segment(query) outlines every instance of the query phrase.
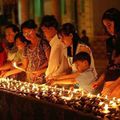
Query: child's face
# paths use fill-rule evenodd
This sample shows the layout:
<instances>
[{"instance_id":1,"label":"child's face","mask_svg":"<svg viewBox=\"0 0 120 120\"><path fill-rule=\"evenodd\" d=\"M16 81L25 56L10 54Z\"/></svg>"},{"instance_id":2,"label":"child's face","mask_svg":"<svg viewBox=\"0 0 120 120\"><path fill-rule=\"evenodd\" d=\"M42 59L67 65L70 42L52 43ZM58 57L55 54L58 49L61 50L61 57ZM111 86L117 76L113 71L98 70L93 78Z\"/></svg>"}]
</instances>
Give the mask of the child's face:
<instances>
[{"instance_id":1,"label":"child's face","mask_svg":"<svg viewBox=\"0 0 120 120\"><path fill-rule=\"evenodd\" d=\"M5 31L5 36L7 41L11 43L14 42L14 38L16 34L12 29L13 28L7 28Z\"/></svg>"},{"instance_id":2,"label":"child's face","mask_svg":"<svg viewBox=\"0 0 120 120\"><path fill-rule=\"evenodd\" d=\"M88 64L87 60L81 61L79 60L75 62L75 66L76 66L78 72L83 72L89 68L89 64Z\"/></svg>"}]
</instances>

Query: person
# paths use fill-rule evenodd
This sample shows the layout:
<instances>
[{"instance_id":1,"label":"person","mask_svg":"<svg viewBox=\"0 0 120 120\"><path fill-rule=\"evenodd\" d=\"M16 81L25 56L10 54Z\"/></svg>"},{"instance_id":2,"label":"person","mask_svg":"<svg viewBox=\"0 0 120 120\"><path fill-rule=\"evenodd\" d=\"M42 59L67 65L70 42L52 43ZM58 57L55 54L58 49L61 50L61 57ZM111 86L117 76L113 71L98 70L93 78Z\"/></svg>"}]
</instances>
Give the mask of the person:
<instances>
[{"instance_id":1,"label":"person","mask_svg":"<svg viewBox=\"0 0 120 120\"><path fill-rule=\"evenodd\" d=\"M86 30L82 30L81 35L81 41L85 44L90 47L89 38L87 35Z\"/></svg>"},{"instance_id":2,"label":"person","mask_svg":"<svg viewBox=\"0 0 120 120\"><path fill-rule=\"evenodd\" d=\"M27 72L26 71L27 75L27 80L30 82L35 82L40 83L40 84L44 82L44 73L48 65L49 55L50 51L50 47L47 41L44 40L37 35L37 26L34 21L35 20L28 20L23 23L22 22L21 29L23 33L23 35L29 42L30 40L30 44L25 48L23 55L24 61L24 67Z\"/></svg>"},{"instance_id":3,"label":"person","mask_svg":"<svg viewBox=\"0 0 120 120\"><path fill-rule=\"evenodd\" d=\"M59 38L57 32L58 34L58 29L59 25L57 20L56 19L53 15L47 15L43 17L41 23L41 25L40 26L43 32L51 47L51 49L48 65L47 69L45 73L46 74L46 78L51 78L49 77L60 75L65 72L69 69L69 66L66 58L64 53L64 49L65 49L64 45ZM47 79L46 80L47 82Z\"/></svg>"},{"instance_id":4,"label":"person","mask_svg":"<svg viewBox=\"0 0 120 120\"><path fill-rule=\"evenodd\" d=\"M96 77L93 71L90 67L91 61L90 55L86 52L80 52L74 56L73 60L75 64L77 69L77 73L76 76L72 76L71 78L67 79L55 78L57 79L51 80L47 83L52 85L67 84L73 84L71 85L75 84L75 87L83 89L86 93L91 92L89 93L94 93L95 91L91 88L91 84L96 80Z\"/></svg>"},{"instance_id":5,"label":"person","mask_svg":"<svg viewBox=\"0 0 120 120\"><path fill-rule=\"evenodd\" d=\"M10 24L6 26L5 31L5 37L7 41L6 44L7 57L8 55L7 59L8 61L12 61L13 60L15 55L17 51L17 47L15 45L14 39L15 35L19 32L19 29L17 25L13 24Z\"/></svg>"},{"instance_id":6,"label":"person","mask_svg":"<svg viewBox=\"0 0 120 120\"><path fill-rule=\"evenodd\" d=\"M110 37L106 41L106 46L108 59L109 63L108 61L108 66L106 70L93 85L94 89L95 88L99 86L104 82L105 82L105 85L102 92L103 95L108 95L110 97L114 96L116 97L120 97L120 90L117 88L120 88L119 84L120 82L120 74L116 73L117 72L119 71L119 62L115 62L120 60L119 58L120 50L120 21L119 23L120 19L120 11L115 8L111 8L104 12L102 19L103 24L106 31ZM109 74L111 71L112 68L112 74ZM109 79L110 77L112 79ZM118 90L117 91L117 92L114 91ZM109 78L108 77L109 75ZM113 82L110 82L111 81ZM113 84L110 84L111 83Z\"/></svg>"},{"instance_id":7,"label":"person","mask_svg":"<svg viewBox=\"0 0 120 120\"><path fill-rule=\"evenodd\" d=\"M73 57L78 53L82 51L86 52L90 55L91 59L91 63L90 66L94 73L97 78L97 73L95 68L94 61L92 54L92 51L91 50L87 45L80 43L81 40L73 24L69 23L64 23L66 24L63 24L61 28L59 34L59 38L60 36L62 41L66 47L65 51L65 55L68 61L69 65L70 69L71 68L73 75L73 77L76 71L75 63L74 65L73 63ZM64 77L66 78L68 76L68 78L72 76L70 75L69 77L69 75L65 76L67 75L62 75L62 79ZM56 77L60 77L61 79L61 74L60 76L56 76ZM55 76L54 77L55 79Z\"/></svg>"},{"instance_id":8,"label":"person","mask_svg":"<svg viewBox=\"0 0 120 120\"><path fill-rule=\"evenodd\" d=\"M26 40L22 34L23 33L17 33L14 39L16 46L18 50L14 58L14 59L11 64L11 68L7 71L4 73L2 77L14 77L14 80L16 78L18 80L22 80L22 81L26 79L25 77L25 73L20 70L16 68L14 68L13 64L15 63L20 67L22 68L22 63L23 57L22 57L24 49L29 43L30 42Z\"/></svg>"},{"instance_id":9,"label":"person","mask_svg":"<svg viewBox=\"0 0 120 120\"><path fill-rule=\"evenodd\" d=\"M5 50L5 45L3 41L1 41L0 44L0 67L4 65L7 59L7 54Z\"/></svg>"},{"instance_id":10,"label":"person","mask_svg":"<svg viewBox=\"0 0 120 120\"><path fill-rule=\"evenodd\" d=\"M10 24L6 26L5 31L5 35L6 43L4 47L5 51L7 55L7 59L5 63L0 67L1 74L5 74L3 73L11 67L11 63L13 60L17 51L17 48L15 44L14 39L15 35L19 32L19 28L14 24Z\"/></svg>"}]
</instances>

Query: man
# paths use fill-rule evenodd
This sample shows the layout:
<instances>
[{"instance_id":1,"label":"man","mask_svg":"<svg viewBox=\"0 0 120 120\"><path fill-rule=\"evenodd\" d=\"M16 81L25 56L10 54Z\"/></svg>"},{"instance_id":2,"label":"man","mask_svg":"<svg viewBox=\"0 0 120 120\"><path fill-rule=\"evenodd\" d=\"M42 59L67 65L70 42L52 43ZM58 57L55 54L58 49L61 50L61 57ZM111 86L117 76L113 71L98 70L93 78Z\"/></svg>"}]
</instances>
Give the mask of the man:
<instances>
[{"instance_id":1,"label":"man","mask_svg":"<svg viewBox=\"0 0 120 120\"><path fill-rule=\"evenodd\" d=\"M53 15L47 15L45 16L44 16L41 22L41 28L43 32L51 47L50 57L49 58L48 67L46 71L46 77L48 78L59 75L66 72L67 71L69 67L68 62L64 54L64 50L65 48L63 44L60 39L59 39L57 34L58 30L58 27L59 25L56 19Z\"/></svg>"}]
</instances>

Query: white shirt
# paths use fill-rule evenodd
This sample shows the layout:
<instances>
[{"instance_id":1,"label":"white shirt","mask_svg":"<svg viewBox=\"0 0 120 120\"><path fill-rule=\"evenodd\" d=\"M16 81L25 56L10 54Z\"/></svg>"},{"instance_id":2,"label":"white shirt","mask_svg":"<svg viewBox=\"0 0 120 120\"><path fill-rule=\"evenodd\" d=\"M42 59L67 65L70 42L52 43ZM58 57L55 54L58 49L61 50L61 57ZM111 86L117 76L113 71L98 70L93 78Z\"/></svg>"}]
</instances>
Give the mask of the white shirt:
<instances>
[{"instance_id":1,"label":"white shirt","mask_svg":"<svg viewBox=\"0 0 120 120\"><path fill-rule=\"evenodd\" d=\"M78 43L80 44L77 45L76 54L78 54L80 52L87 52L90 56L91 59L91 63L90 68L94 70L93 71L97 79L97 73L95 67L94 60L91 49L86 45ZM65 56L67 57L68 61L70 67L72 67L72 71L74 72L78 71L77 70L74 63L73 62L73 57L68 57L67 54L67 50L66 48L66 52Z\"/></svg>"},{"instance_id":2,"label":"white shirt","mask_svg":"<svg viewBox=\"0 0 120 120\"><path fill-rule=\"evenodd\" d=\"M95 76L97 79L97 73L95 67L93 55L91 50L90 47L89 47L86 45L82 44L78 44L76 52L76 54L82 51L86 52L90 55L91 61L90 69L91 68L92 69Z\"/></svg>"},{"instance_id":3,"label":"white shirt","mask_svg":"<svg viewBox=\"0 0 120 120\"><path fill-rule=\"evenodd\" d=\"M92 85L93 82L96 81L96 77L92 68L90 68L85 71L81 73L80 74L76 79L76 80L80 83L75 85L83 89L84 91L89 92L94 92L91 85Z\"/></svg>"},{"instance_id":4,"label":"white shirt","mask_svg":"<svg viewBox=\"0 0 120 120\"><path fill-rule=\"evenodd\" d=\"M62 73L66 72L66 69L67 71L69 67L67 59L65 56L64 50L65 48L63 44L60 39L59 39L57 35L55 35L50 42L51 49L48 65L48 67L45 74L46 74L46 77L49 77L59 75Z\"/></svg>"}]
</instances>

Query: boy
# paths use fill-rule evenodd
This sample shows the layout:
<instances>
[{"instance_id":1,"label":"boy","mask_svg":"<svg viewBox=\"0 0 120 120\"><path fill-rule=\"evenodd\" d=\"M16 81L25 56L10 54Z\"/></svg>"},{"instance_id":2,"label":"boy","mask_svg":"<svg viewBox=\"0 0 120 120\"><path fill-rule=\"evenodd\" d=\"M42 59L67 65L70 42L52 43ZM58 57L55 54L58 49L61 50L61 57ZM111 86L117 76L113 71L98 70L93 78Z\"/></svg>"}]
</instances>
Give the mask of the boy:
<instances>
[{"instance_id":1,"label":"boy","mask_svg":"<svg viewBox=\"0 0 120 120\"><path fill-rule=\"evenodd\" d=\"M79 87L83 89L85 92L89 92L93 93L94 92L91 86L91 85L96 79L95 75L93 71L94 70L90 68L91 61L90 56L88 53L84 52L80 52L74 56L73 61L75 64L77 69L77 73L75 73L70 75L69 74L70 78L66 77L67 78L66 80L64 76L64 80L61 76L61 79L60 77L50 81L48 82L52 85L61 84L75 84L75 87Z\"/></svg>"},{"instance_id":2,"label":"boy","mask_svg":"<svg viewBox=\"0 0 120 120\"><path fill-rule=\"evenodd\" d=\"M68 70L69 68L68 62L64 52L65 47L61 41L60 40L57 34L58 32L59 23L58 22L54 16L52 15L47 15L43 17L41 22L41 26L40 26L46 38L49 43L51 48L50 55L48 63L48 65L47 69L45 73L46 74L46 78L50 78L54 76L60 75Z\"/></svg>"}]
</instances>

